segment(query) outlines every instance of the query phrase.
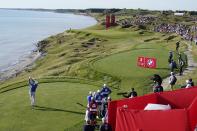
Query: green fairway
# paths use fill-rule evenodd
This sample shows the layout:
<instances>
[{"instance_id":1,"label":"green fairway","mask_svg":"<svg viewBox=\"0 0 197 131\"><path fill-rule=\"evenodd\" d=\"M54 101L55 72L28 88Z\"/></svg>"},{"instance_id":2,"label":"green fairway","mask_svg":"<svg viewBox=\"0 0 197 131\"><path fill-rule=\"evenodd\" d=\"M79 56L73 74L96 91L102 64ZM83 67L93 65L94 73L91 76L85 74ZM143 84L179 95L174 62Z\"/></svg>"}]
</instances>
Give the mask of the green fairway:
<instances>
[{"instance_id":1,"label":"green fairway","mask_svg":"<svg viewBox=\"0 0 197 131\"><path fill-rule=\"evenodd\" d=\"M167 50L160 48L156 49L152 48L155 46L150 46L153 47L149 49L147 45L147 49L139 49L133 50L126 52L113 55L110 56L99 60L93 63L93 65L94 69L117 77L121 79L121 85L122 83L121 89L123 90L127 89L127 90L132 87L136 87L139 94L141 95L146 93L151 90L150 85L151 80L149 79L153 76L152 75L156 73L159 74L164 77L164 76L168 75L169 71L167 60L168 56L168 50ZM137 60L138 56L140 56L153 57L157 59L157 68L155 69L142 68L137 66Z\"/></svg>"},{"instance_id":2,"label":"green fairway","mask_svg":"<svg viewBox=\"0 0 197 131\"><path fill-rule=\"evenodd\" d=\"M25 87L10 91L0 94L0 107L1 105L0 112L1 112L0 117L0 130L5 131L62 131L75 125L83 121L85 113L87 101L86 100L87 93L91 90L97 90L98 87L85 84L71 83L60 82L58 83L40 84L36 96L37 100L36 103L37 107L33 110L31 109L30 104L28 92L28 87Z\"/></svg>"},{"instance_id":3,"label":"green fairway","mask_svg":"<svg viewBox=\"0 0 197 131\"><path fill-rule=\"evenodd\" d=\"M140 78L150 76L152 76L152 74L157 73L164 71L168 71L168 63L166 62L168 57L168 53L167 50L163 50L147 49L141 49L137 50L131 50L131 51L118 54L112 55L103 59L99 60L94 63L94 68L99 71L105 72L114 76L116 76L122 78ZM158 63L157 67L159 68L155 69L151 69L141 68L137 66L137 60L138 56L140 56L153 57L157 59L157 63Z\"/></svg>"}]
</instances>

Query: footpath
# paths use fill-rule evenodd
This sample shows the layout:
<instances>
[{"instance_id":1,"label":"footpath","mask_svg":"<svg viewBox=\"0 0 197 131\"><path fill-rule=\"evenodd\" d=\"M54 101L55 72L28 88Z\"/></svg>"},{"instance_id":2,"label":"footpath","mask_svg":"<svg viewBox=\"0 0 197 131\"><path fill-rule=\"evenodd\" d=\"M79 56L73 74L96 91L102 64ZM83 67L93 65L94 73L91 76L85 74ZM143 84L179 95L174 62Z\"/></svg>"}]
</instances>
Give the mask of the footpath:
<instances>
[{"instance_id":1,"label":"footpath","mask_svg":"<svg viewBox=\"0 0 197 131\"><path fill-rule=\"evenodd\" d=\"M177 81L178 81L183 77L189 75L187 74L191 74L194 70L196 70L197 67L197 63L194 61L192 53L192 47L189 43L188 45L188 49L184 52L187 56L188 66L184 71L182 76L181 76L178 74L176 74ZM169 80L170 76L166 78L165 78L162 83L162 85L164 89L164 90L168 90L170 88L169 84Z\"/></svg>"}]
</instances>

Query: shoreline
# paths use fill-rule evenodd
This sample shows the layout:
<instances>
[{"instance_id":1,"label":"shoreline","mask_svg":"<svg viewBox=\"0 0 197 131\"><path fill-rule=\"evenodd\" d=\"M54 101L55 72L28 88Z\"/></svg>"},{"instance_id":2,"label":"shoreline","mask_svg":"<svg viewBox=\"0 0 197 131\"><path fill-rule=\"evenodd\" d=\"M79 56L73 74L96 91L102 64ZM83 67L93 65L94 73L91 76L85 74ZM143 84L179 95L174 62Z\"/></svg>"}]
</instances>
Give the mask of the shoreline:
<instances>
[{"instance_id":1,"label":"shoreline","mask_svg":"<svg viewBox=\"0 0 197 131\"><path fill-rule=\"evenodd\" d=\"M44 56L44 52L39 52L39 48L40 47L36 46L35 50L31 50L31 53L28 55L23 56L21 60L20 58L17 63L14 65L12 65L5 69L2 70L4 71L0 71L0 82L3 82L12 78L16 77L21 73L27 69L32 68L33 64L39 59ZM73 12L72 14L77 15L81 15L94 18L95 19L97 23L95 24L99 23L98 22L96 18L92 16L87 13L86 14L76 13ZM68 29L61 32L60 32L56 34L49 36L39 41L38 40L36 45L38 45L39 42L48 38L64 32L68 30L70 29ZM61 13L59 12L52 12L55 13ZM89 25L88 27L84 27L86 28L90 27ZM36 10L31 10L34 11ZM47 11L50 12L52 11ZM80 28L83 29L85 28Z\"/></svg>"},{"instance_id":2,"label":"shoreline","mask_svg":"<svg viewBox=\"0 0 197 131\"><path fill-rule=\"evenodd\" d=\"M19 62L18 62L14 65L9 67L3 71L1 72L0 73L0 79L1 83L3 81L5 81L11 78L16 77L25 70L29 68L32 68L33 64L40 58L43 56L43 53L42 53L38 51L32 51L32 53L26 56L24 56L24 58L19 60Z\"/></svg>"}]
</instances>

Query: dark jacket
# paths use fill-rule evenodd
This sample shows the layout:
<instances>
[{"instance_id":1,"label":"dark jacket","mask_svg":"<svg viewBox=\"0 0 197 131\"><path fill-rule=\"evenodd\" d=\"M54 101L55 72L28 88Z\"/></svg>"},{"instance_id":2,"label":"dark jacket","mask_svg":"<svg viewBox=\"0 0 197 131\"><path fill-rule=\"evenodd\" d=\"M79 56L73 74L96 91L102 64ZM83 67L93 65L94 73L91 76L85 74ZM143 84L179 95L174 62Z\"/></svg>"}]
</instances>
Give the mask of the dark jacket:
<instances>
[{"instance_id":1,"label":"dark jacket","mask_svg":"<svg viewBox=\"0 0 197 131\"><path fill-rule=\"evenodd\" d=\"M89 124L85 124L87 125L84 125L83 130L84 131L95 131L95 127Z\"/></svg>"},{"instance_id":2,"label":"dark jacket","mask_svg":"<svg viewBox=\"0 0 197 131\"><path fill-rule=\"evenodd\" d=\"M100 130L101 131L112 131L112 129L111 125L107 124L109 123L105 123L101 125Z\"/></svg>"}]
</instances>

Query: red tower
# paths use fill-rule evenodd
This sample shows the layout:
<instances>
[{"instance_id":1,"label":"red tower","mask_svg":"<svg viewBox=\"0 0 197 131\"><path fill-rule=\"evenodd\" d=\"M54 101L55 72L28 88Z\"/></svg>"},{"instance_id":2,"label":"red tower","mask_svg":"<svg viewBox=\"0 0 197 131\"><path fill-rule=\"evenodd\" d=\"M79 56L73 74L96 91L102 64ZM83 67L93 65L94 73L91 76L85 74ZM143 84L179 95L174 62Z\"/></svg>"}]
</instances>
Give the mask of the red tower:
<instances>
[{"instance_id":1,"label":"red tower","mask_svg":"<svg viewBox=\"0 0 197 131\"><path fill-rule=\"evenodd\" d=\"M109 28L110 26L110 15L106 15L106 28Z\"/></svg>"},{"instance_id":2,"label":"red tower","mask_svg":"<svg viewBox=\"0 0 197 131\"><path fill-rule=\"evenodd\" d=\"M113 13L111 16L111 25L115 25L115 15Z\"/></svg>"}]
</instances>

